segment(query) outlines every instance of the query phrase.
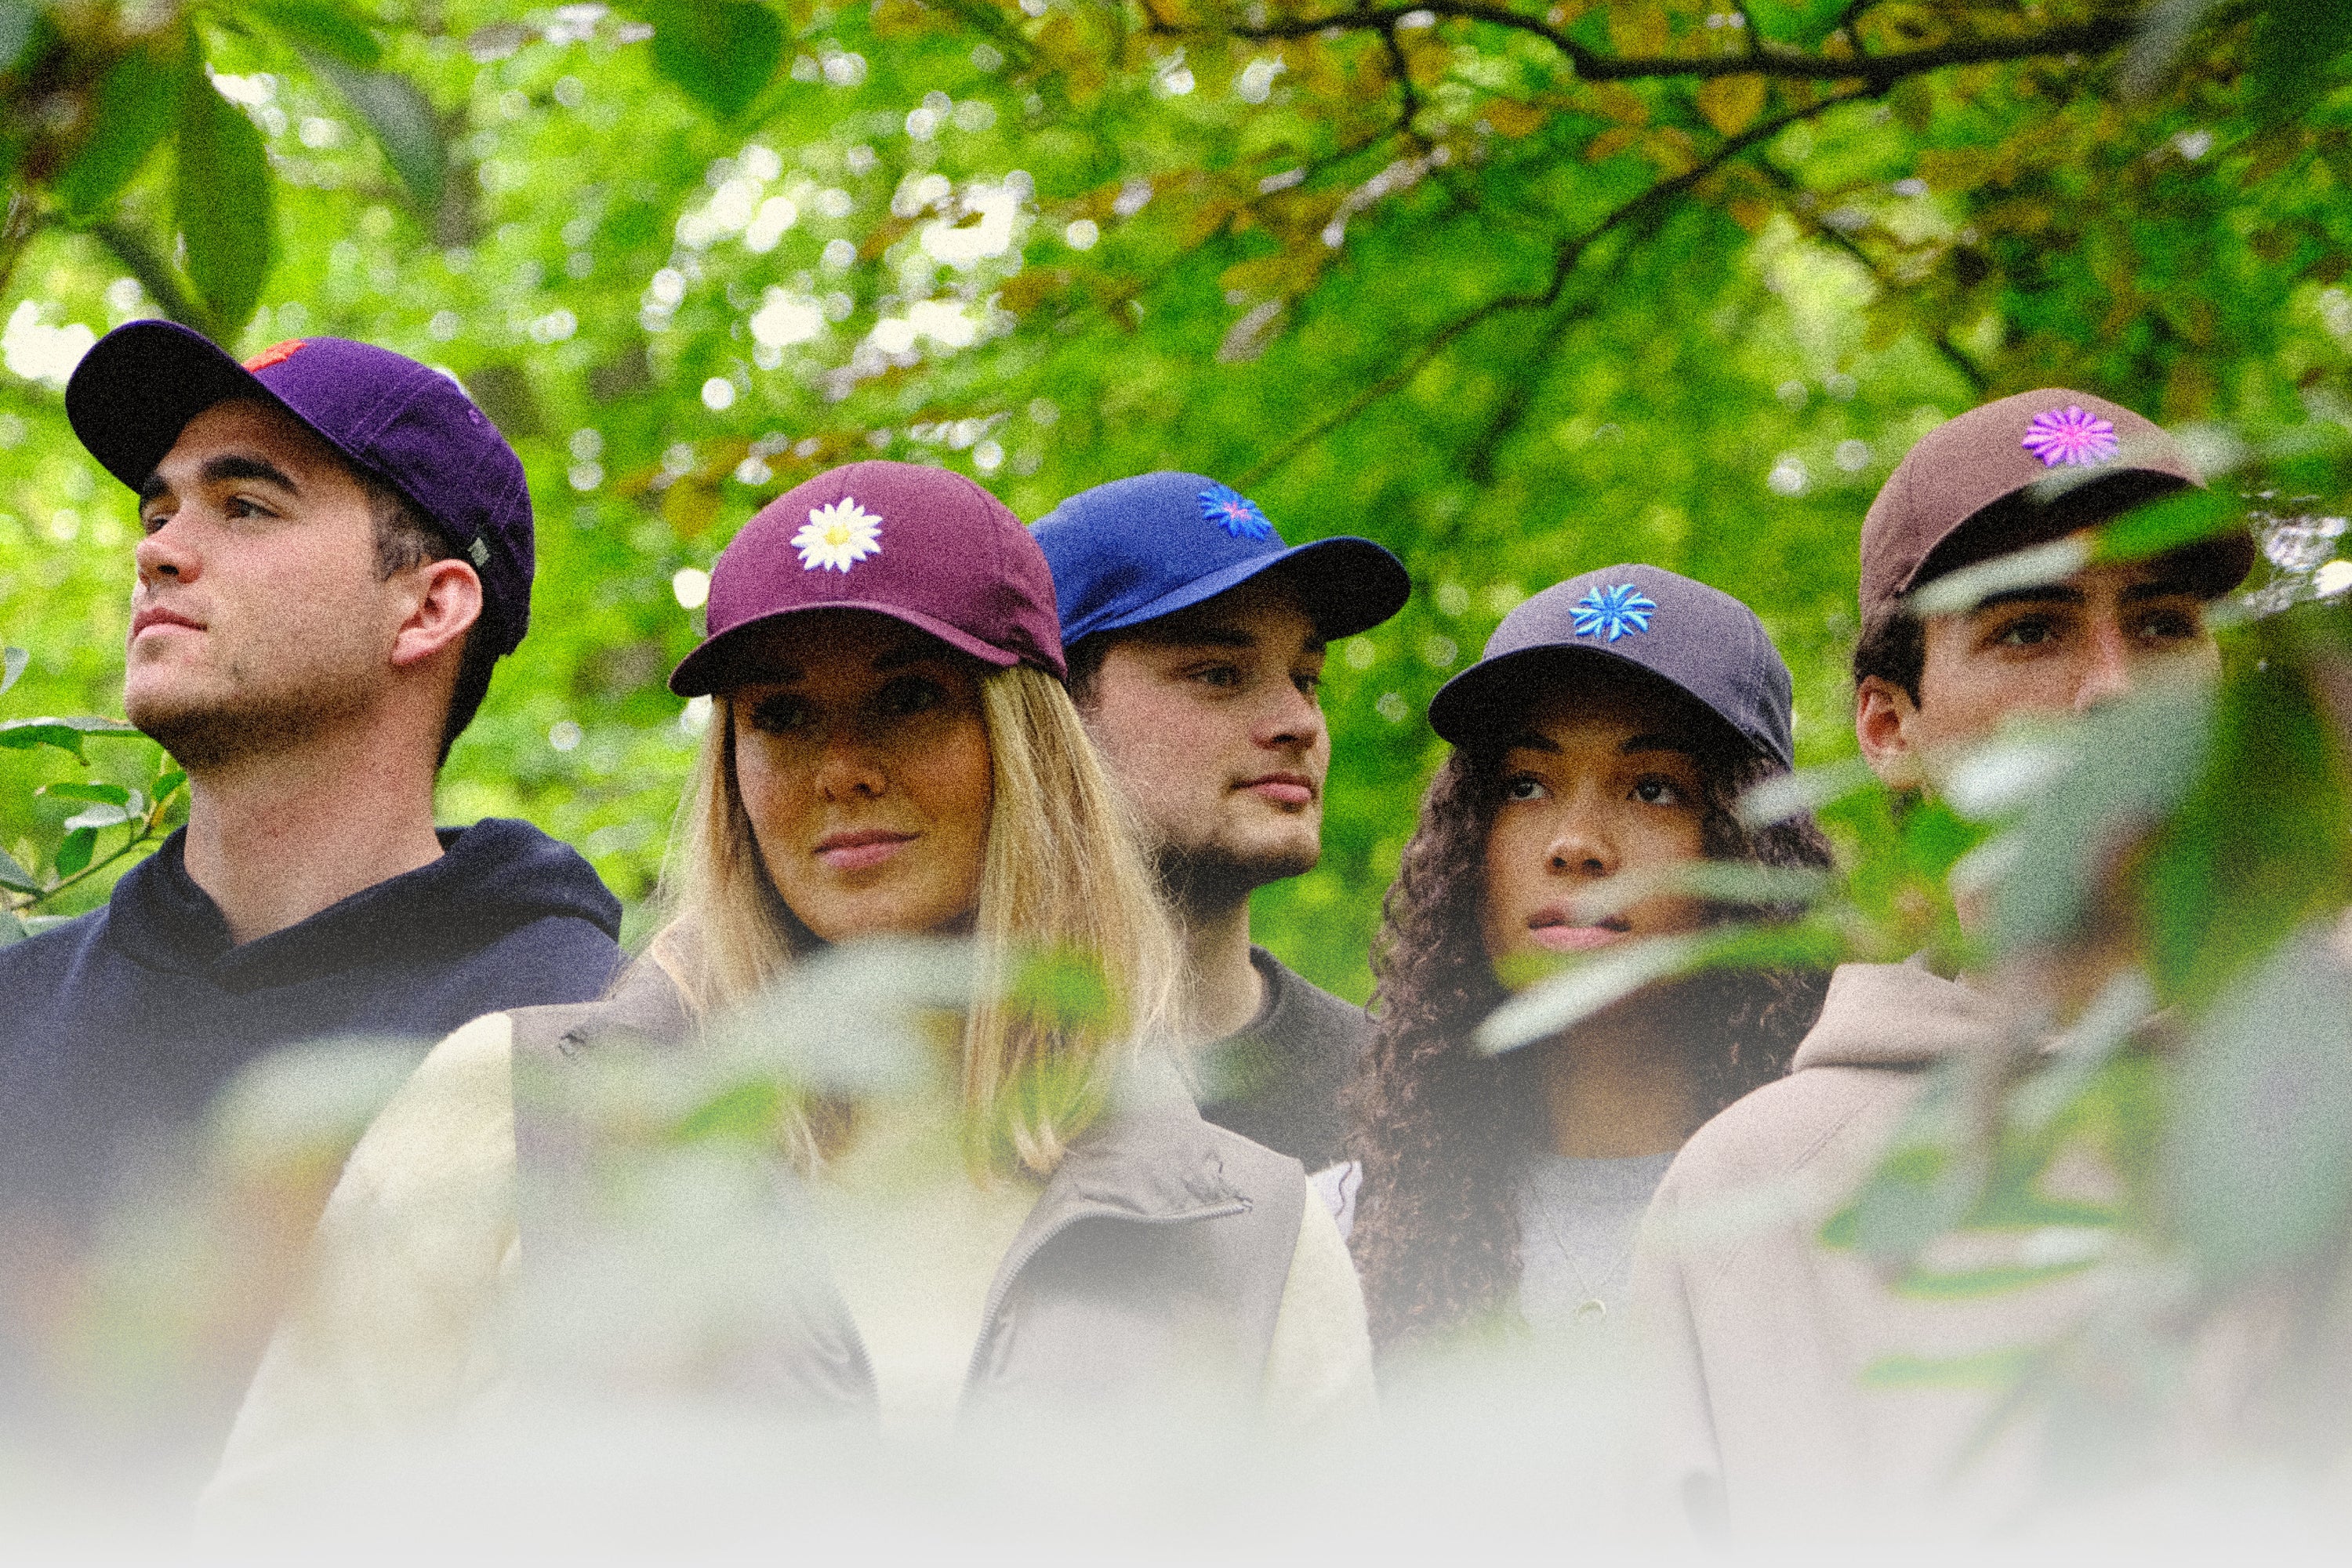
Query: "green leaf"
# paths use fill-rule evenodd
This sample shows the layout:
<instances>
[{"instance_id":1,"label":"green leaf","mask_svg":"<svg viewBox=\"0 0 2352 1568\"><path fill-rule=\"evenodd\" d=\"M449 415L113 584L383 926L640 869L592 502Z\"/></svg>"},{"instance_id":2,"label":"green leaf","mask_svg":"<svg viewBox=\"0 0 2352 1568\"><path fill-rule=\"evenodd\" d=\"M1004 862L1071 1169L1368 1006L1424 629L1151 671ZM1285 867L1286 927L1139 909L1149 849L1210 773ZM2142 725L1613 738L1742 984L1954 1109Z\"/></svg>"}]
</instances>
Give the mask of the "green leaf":
<instances>
[{"instance_id":1,"label":"green leaf","mask_svg":"<svg viewBox=\"0 0 2352 1568\"><path fill-rule=\"evenodd\" d=\"M0 650L0 693L4 693L16 683L28 665L29 656L26 650L12 646Z\"/></svg>"},{"instance_id":2,"label":"green leaf","mask_svg":"<svg viewBox=\"0 0 2352 1568\"><path fill-rule=\"evenodd\" d=\"M251 6L251 14L303 52L320 55L361 70L373 70L382 62L383 48L363 22L343 8L322 0L261 0Z\"/></svg>"},{"instance_id":3,"label":"green leaf","mask_svg":"<svg viewBox=\"0 0 2352 1568\"><path fill-rule=\"evenodd\" d=\"M1864 1370L1860 1380L1864 1387L1877 1390L1932 1388L1996 1389L2011 1384L2031 1368L2039 1352L2032 1347L2016 1347L1945 1357L1891 1355L1874 1363Z\"/></svg>"},{"instance_id":4,"label":"green leaf","mask_svg":"<svg viewBox=\"0 0 2352 1568\"><path fill-rule=\"evenodd\" d=\"M119 785L67 782L42 786L37 793L48 798L121 805L127 805L131 796L130 792Z\"/></svg>"},{"instance_id":5,"label":"green leaf","mask_svg":"<svg viewBox=\"0 0 2352 1568\"><path fill-rule=\"evenodd\" d=\"M2339 74L2336 67L2352 45L2352 8L2339 0L2270 0L2253 49L2251 95L2259 111L2274 123L2294 119L2315 104Z\"/></svg>"},{"instance_id":6,"label":"green leaf","mask_svg":"<svg viewBox=\"0 0 2352 1568\"><path fill-rule=\"evenodd\" d=\"M764 5L746 0L670 0L643 7L655 31L650 47L656 69L721 120L732 120L748 109L776 72L786 50L786 35L782 21Z\"/></svg>"},{"instance_id":7,"label":"green leaf","mask_svg":"<svg viewBox=\"0 0 2352 1568\"><path fill-rule=\"evenodd\" d=\"M185 68L184 34L175 32L152 45L131 48L98 81L89 108L91 133L59 174L52 190L62 205L78 218L92 216L109 205L143 164L169 128L181 96Z\"/></svg>"},{"instance_id":8,"label":"green leaf","mask_svg":"<svg viewBox=\"0 0 2352 1568\"><path fill-rule=\"evenodd\" d=\"M121 826L130 820L131 814L126 806L102 804L91 805L66 819L63 826L71 831L92 830Z\"/></svg>"},{"instance_id":9,"label":"green leaf","mask_svg":"<svg viewBox=\"0 0 2352 1568\"><path fill-rule=\"evenodd\" d=\"M2241 506L2234 497L2210 490L2190 489L2131 510L2100 531L2091 557L2094 563L2142 561L2242 527Z\"/></svg>"},{"instance_id":10,"label":"green leaf","mask_svg":"<svg viewBox=\"0 0 2352 1568\"><path fill-rule=\"evenodd\" d=\"M1835 30L1839 18L1846 9L1847 0L1749 0L1744 11L1760 37L1778 44L1810 49L1820 43Z\"/></svg>"},{"instance_id":11,"label":"green leaf","mask_svg":"<svg viewBox=\"0 0 2352 1568\"><path fill-rule=\"evenodd\" d=\"M1899 1278L1894 1287L1895 1294L1916 1300L1947 1301L1976 1300L2013 1293L2046 1282L2083 1273L2097 1260L2086 1258L2042 1265L2003 1265L1973 1269L1948 1271L1911 1270Z\"/></svg>"},{"instance_id":12,"label":"green leaf","mask_svg":"<svg viewBox=\"0 0 2352 1568\"><path fill-rule=\"evenodd\" d=\"M0 888L25 893L37 893L43 889L39 881L17 861L5 851L0 851Z\"/></svg>"},{"instance_id":13,"label":"green leaf","mask_svg":"<svg viewBox=\"0 0 2352 1568\"><path fill-rule=\"evenodd\" d=\"M152 799L157 805L168 803L172 797L186 782L186 775L184 771L173 769L162 773L152 785Z\"/></svg>"},{"instance_id":14,"label":"green leaf","mask_svg":"<svg viewBox=\"0 0 2352 1568\"><path fill-rule=\"evenodd\" d=\"M26 939L29 934L22 922L13 911L0 910L0 948L5 948Z\"/></svg>"},{"instance_id":15,"label":"green leaf","mask_svg":"<svg viewBox=\"0 0 2352 1568\"><path fill-rule=\"evenodd\" d=\"M224 99L202 72L191 72L181 98L174 219L185 244L185 269L197 295L214 315L215 336L232 337L253 314L274 256L274 212L270 174L262 136L240 109Z\"/></svg>"},{"instance_id":16,"label":"green leaf","mask_svg":"<svg viewBox=\"0 0 2352 1568\"><path fill-rule=\"evenodd\" d=\"M99 830L93 826L80 826L68 833L60 843L54 858L55 868L60 877L77 874L88 867L93 855Z\"/></svg>"},{"instance_id":17,"label":"green leaf","mask_svg":"<svg viewBox=\"0 0 2352 1568\"><path fill-rule=\"evenodd\" d=\"M313 52L306 57L315 71L332 85L367 125L394 172L425 213L436 210L443 201L448 158L434 112L419 89L407 78L397 73L354 70L331 57Z\"/></svg>"},{"instance_id":18,"label":"green leaf","mask_svg":"<svg viewBox=\"0 0 2352 1568\"><path fill-rule=\"evenodd\" d=\"M0 721L0 749L27 749L45 744L71 752L77 759L86 761L81 745L86 736L140 734L135 727L120 721L84 716L62 718L47 717Z\"/></svg>"},{"instance_id":19,"label":"green leaf","mask_svg":"<svg viewBox=\"0 0 2352 1568\"><path fill-rule=\"evenodd\" d=\"M731 1086L680 1120L672 1135L681 1142L716 1141L759 1144L772 1143L784 1114L787 1100L782 1087L774 1081L756 1081Z\"/></svg>"}]
</instances>

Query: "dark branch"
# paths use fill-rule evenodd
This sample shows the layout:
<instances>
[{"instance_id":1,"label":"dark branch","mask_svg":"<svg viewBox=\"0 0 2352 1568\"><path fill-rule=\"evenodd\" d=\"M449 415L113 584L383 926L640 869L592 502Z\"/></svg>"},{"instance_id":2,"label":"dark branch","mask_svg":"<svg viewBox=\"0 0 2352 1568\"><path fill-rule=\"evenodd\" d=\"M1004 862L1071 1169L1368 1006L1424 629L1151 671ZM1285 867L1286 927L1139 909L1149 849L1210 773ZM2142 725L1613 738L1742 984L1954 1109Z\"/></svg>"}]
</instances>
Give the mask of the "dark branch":
<instances>
[{"instance_id":1,"label":"dark branch","mask_svg":"<svg viewBox=\"0 0 2352 1568\"><path fill-rule=\"evenodd\" d=\"M1312 18L1297 18L1229 29L1232 36L1266 41L1310 37L1330 30L1391 32L1405 16L1423 12L1520 31L1545 39L1570 59L1580 79L1601 81L1751 75L1831 82L1861 81L1875 93L1909 76L1952 67L2074 54L2102 54L2131 39L2138 24L2129 16L2112 16L2017 37L1973 38L1889 54L1833 58L1759 44L1752 52L1701 57L1613 58L1598 53L1540 19L1472 0L1416 1Z\"/></svg>"},{"instance_id":2,"label":"dark branch","mask_svg":"<svg viewBox=\"0 0 2352 1568\"><path fill-rule=\"evenodd\" d=\"M1254 466L1238 482L1244 489L1287 463L1297 454L1402 387L1456 341L1496 315L1528 309L1547 309L1556 303L1580 262L1593 244L1623 226L1642 221L1751 148L1767 142L1789 127L1875 94L1860 90L1829 95L1811 105L1759 124L1726 141L1711 155L1680 175L1660 182L1611 212L1591 228L1564 243L1557 251L1549 282L1539 290L1498 296L1444 326L1408 355L1391 371Z\"/></svg>"}]
</instances>

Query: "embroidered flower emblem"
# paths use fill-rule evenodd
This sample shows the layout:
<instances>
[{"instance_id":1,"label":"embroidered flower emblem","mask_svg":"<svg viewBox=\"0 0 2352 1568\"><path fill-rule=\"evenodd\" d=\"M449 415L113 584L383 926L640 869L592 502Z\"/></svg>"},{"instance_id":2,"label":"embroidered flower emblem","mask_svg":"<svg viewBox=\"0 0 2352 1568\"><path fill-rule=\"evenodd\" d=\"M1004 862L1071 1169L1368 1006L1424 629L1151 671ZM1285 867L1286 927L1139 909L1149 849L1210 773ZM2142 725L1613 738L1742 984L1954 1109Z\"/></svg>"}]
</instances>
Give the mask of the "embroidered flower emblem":
<instances>
[{"instance_id":1,"label":"embroidered flower emblem","mask_svg":"<svg viewBox=\"0 0 2352 1568\"><path fill-rule=\"evenodd\" d=\"M1198 499L1204 519L1223 528L1230 536L1238 539L1265 540L1273 536L1273 525L1256 504L1226 485L1216 483L1200 492Z\"/></svg>"},{"instance_id":2,"label":"embroidered flower emblem","mask_svg":"<svg viewBox=\"0 0 2352 1568\"><path fill-rule=\"evenodd\" d=\"M1597 635L1612 643L1626 635L1648 631L1650 615L1658 608L1655 602L1643 594L1634 584L1628 584L1591 590L1572 607L1574 636Z\"/></svg>"},{"instance_id":3,"label":"embroidered flower emblem","mask_svg":"<svg viewBox=\"0 0 2352 1568\"><path fill-rule=\"evenodd\" d=\"M2058 411L2045 412L2032 418L2021 445L2048 467L2096 465L2115 457L2118 447L2113 424L2075 405Z\"/></svg>"},{"instance_id":4,"label":"embroidered flower emblem","mask_svg":"<svg viewBox=\"0 0 2352 1568\"><path fill-rule=\"evenodd\" d=\"M243 366L248 373L255 373L282 363L306 346L306 339L285 340L269 347L243 363Z\"/></svg>"},{"instance_id":5,"label":"embroidered flower emblem","mask_svg":"<svg viewBox=\"0 0 2352 1568\"><path fill-rule=\"evenodd\" d=\"M845 496L840 501L811 510L808 521L796 532L790 542L799 552L804 570L833 569L845 574L853 564L878 552L881 518L862 509L853 499Z\"/></svg>"}]
</instances>

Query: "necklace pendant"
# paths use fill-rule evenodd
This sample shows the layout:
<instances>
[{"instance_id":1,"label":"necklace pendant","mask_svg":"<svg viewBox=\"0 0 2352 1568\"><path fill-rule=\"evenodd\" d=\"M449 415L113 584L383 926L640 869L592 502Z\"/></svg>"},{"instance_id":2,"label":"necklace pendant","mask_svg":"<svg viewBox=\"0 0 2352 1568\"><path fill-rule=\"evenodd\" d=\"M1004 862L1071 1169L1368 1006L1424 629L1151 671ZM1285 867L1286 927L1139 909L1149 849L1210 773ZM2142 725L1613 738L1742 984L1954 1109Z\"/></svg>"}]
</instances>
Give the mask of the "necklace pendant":
<instances>
[{"instance_id":1,"label":"necklace pendant","mask_svg":"<svg viewBox=\"0 0 2352 1568\"><path fill-rule=\"evenodd\" d=\"M1604 1320L1607 1314L1607 1303L1596 1296L1589 1298L1578 1305L1573 1315L1575 1320L1580 1321Z\"/></svg>"}]
</instances>

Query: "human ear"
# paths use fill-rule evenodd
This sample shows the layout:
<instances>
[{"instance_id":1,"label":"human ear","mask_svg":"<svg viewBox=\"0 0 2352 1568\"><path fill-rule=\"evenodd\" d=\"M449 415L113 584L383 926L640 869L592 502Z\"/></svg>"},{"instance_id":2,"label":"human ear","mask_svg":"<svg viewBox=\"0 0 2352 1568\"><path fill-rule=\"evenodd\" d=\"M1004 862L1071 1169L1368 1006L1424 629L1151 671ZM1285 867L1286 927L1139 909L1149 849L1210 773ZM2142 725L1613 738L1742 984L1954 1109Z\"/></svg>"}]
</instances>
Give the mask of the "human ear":
<instances>
[{"instance_id":1,"label":"human ear","mask_svg":"<svg viewBox=\"0 0 2352 1568\"><path fill-rule=\"evenodd\" d=\"M1879 676L1864 677L1855 691L1855 722L1856 736L1864 759L1882 782L1892 788L1916 790L1925 784L1917 747L1918 709L1907 692Z\"/></svg>"},{"instance_id":2,"label":"human ear","mask_svg":"<svg viewBox=\"0 0 2352 1568\"><path fill-rule=\"evenodd\" d=\"M457 647L479 618L483 605L482 586L472 566L458 559L446 559L424 563L401 576L410 579L406 613L396 629L391 659L396 668L427 662L446 649Z\"/></svg>"}]
</instances>

